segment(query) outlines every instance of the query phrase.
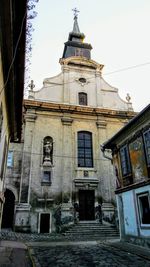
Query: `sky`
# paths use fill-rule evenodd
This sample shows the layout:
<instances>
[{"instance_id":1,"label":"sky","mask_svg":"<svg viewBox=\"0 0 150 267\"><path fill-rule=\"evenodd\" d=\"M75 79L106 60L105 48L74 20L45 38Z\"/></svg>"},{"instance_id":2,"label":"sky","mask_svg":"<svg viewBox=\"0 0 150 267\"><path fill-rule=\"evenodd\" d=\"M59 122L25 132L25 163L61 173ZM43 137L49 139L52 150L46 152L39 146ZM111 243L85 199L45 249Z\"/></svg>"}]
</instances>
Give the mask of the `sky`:
<instances>
[{"instance_id":1,"label":"sky","mask_svg":"<svg viewBox=\"0 0 150 267\"><path fill-rule=\"evenodd\" d=\"M127 93L129 93L134 110L138 112L150 103L150 36L149 32L150 22L150 0L53 0L40 0L36 7L37 15L33 22L33 28L34 28L32 44L32 53L30 71L30 79L34 79L35 90L42 88L44 79L57 75L61 72L61 67L58 61L62 56L64 44L68 39L69 32L73 30L73 13L72 9L76 7L80 11L78 15L78 22L80 30L86 35L84 42L90 43L93 48L91 52L91 58L97 62L104 65L102 76L108 83L118 89L120 97L125 101Z\"/></svg>"}]
</instances>

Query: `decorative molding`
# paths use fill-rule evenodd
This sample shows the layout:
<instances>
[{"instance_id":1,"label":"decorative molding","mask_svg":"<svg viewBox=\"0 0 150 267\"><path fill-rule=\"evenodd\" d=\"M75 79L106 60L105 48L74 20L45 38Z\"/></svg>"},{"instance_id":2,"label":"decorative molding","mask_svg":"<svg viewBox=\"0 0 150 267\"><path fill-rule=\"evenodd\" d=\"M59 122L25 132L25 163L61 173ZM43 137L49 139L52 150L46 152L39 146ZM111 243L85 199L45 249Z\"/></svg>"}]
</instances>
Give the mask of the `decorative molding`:
<instances>
[{"instance_id":1,"label":"decorative molding","mask_svg":"<svg viewBox=\"0 0 150 267\"><path fill-rule=\"evenodd\" d=\"M78 79L79 78L75 79L76 82L82 86L84 86L88 84L89 83L91 82L86 79L85 78L85 82L80 81L80 79L82 79L82 77L80 78ZM84 79L84 78L83 77L83 79Z\"/></svg>"},{"instance_id":2,"label":"decorative molding","mask_svg":"<svg viewBox=\"0 0 150 267\"><path fill-rule=\"evenodd\" d=\"M107 125L106 121L98 121L96 122L97 128L101 128L105 129Z\"/></svg>"},{"instance_id":3,"label":"decorative molding","mask_svg":"<svg viewBox=\"0 0 150 267\"><path fill-rule=\"evenodd\" d=\"M87 189L88 187L88 189L93 188L97 188L98 186L99 180L96 178L77 178L73 180L75 181L74 182L76 187L85 188Z\"/></svg>"},{"instance_id":4,"label":"decorative molding","mask_svg":"<svg viewBox=\"0 0 150 267\"><path fill-rule=\"evenodd\" d=\"M71 126L71 125L73 121L73 119L69 117L62 117L61 120L63 125L66 125Z\"/></svg>"},{"instance_id":5,"label":"decorative molding","mask_svg":"<svg viewBox=\"0 0 150 267\"><path fill-rule=\"evenodd\" d=\"M99 116L107 117L112 118L110 117L115 118L130 119L136 116L137 114L137 112L131 111L123 111L110 109L104 108L97 108L86 106L71 105L62 103L54 103L30 100L24 100L24 105L26 109L36 109L37 113L39 111L61 112L59 113L66 112L66 113L69 112L75 114L81 114Z\"/></svg>"},{"instance_id":6,"label":"decorative molding","mask_svg":"<svg viewBox=\"0 0 150 267\"><path fill-rule=\"evenodd\" d=\"M63 66L69 65L72 64L70 65L84 66L85 68L87 67L93 69L91 70L101 71L102 71L102 70L104 66L103 64L100 64L95 61L82 56L71 56L73 57L65 58L61 58L59 61L59 63Z\"/></svg>"},{"instance_id":7,"label":"decorative molding","mask_svg":"<svg viewBox=\"0 0 150 267\"><path fill-rule=\"evenodd\" d=\"M25 117L26 121L31 122L35 122L35 121L37 117L37 115L30 113L31 114L26 114Z\"/></svg>"},{"instance_id":8,"label":"decorative molding","mask_svg":"<svg viewBox=\"0 0 150 267\"><path fill-rule=\"evenodd\" d=\"M46 202L44 201L49 202L53 202L55 200L51 198L44 199L46 198L38 198L37 201L40 202Z\"/></svg>"}]
</instances>

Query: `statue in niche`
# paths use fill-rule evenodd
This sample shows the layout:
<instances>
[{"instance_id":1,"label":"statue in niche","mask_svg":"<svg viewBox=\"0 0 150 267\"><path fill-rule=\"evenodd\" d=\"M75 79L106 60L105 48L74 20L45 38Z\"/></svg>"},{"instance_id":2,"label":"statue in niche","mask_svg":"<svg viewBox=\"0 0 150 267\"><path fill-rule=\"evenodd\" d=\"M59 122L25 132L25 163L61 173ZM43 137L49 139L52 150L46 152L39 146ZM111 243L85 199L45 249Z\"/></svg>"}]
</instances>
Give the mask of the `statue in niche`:
<instances>
[{"instance_id":1,"label":"statue in niche","mask_svg":"<svg viewBox=\"0 0 150 267\"><path fill-rule=\"evenodd\" d=\"M50 162L52 165L52 160L53 146L53 141L51 137L47 137L44 139L43 152L43 162Z\"/></svg>"}]
</instances>

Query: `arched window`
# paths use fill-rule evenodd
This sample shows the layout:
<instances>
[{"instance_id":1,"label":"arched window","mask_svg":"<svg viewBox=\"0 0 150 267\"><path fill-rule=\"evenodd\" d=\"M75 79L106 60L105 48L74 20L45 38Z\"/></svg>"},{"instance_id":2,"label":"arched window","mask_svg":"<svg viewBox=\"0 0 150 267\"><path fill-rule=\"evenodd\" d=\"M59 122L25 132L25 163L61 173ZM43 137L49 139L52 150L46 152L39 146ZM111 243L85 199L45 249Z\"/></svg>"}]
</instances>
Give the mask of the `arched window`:
<instances>
[{"instance_id":1,"label":"arched window","mask_svg":"<svg viewBox=\"0 0 150 267\"><path fill-rule=\"evenodd\" d=\"M78 131L78 167L85 167L89 168L93 167L93 156L92 139L92 133L84 131L80 131L79 133Z\"/></svg>"},{"instance_id":2,"label":"arched window","mask_svg":"<svg viewBox=\"0 0 150 267\"><path fill-rule=\"evenodd\" d=\"M87 105L87 94L82 92L80 92L79 95L79 105Z\"/></svg>"}]
</instances>

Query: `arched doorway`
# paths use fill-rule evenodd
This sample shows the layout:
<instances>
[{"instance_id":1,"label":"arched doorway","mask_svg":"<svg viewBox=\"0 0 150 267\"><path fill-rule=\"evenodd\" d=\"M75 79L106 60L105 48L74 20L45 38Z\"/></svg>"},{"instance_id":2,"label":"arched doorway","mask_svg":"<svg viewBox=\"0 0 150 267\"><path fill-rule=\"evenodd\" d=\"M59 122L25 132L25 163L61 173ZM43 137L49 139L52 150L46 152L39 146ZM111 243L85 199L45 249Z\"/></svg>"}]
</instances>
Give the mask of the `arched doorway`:
<instances>
[{"instance_id":1,"label":"arched doorway","mask_svg":"<svg viewBox=\"0 0 150 267\"><path fill-rule=\"evenodd\" d=\"M15 197L11 190L7 189L6 190L4 194L5 198L5 201L3 209L2 224L2 228L14 229L13 228L13 223L14 213Z\"/></svg>"}]
</instances>

